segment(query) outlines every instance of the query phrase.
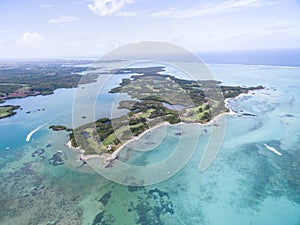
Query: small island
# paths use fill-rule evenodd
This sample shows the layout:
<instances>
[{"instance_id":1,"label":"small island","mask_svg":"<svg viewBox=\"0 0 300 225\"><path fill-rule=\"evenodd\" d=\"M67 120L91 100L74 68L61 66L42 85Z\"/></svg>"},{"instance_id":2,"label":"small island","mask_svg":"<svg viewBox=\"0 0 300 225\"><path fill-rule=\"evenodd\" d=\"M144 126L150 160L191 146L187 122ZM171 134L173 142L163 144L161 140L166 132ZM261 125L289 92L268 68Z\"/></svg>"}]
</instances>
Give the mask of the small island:
<instances>
[{"instance_id":1,"label":"small island","mask_svg":"<svg viewBox=\"0 0 300 225\"><path fill-rule=\"evenodd\" d=\"M49 126L49 130L50 129L54 131L61 131L65 130L69 132L73 131L72 130L71 128L67 128L66 126L60 125L53 125Z\"/></svg>"},{"instance_id":2,"label":"small island","mask_svg":"<svg viewBox=\"0 0 300 225\"><path fill-rule=\"evenodd\" d=\"M116 150L120 149L123 143L130 141L134 139L151 128L162 124L197 123L206 124L216 116L229 111L225 104L224 99L236 97L243 93L247 93L252 90L264 89L262 86L253 87L229 86L221 86L219 81L211 80L201 80L199 81L180 79L170 75L163 75L164 67L152 67L150 68L129 68L113 71L116 73L137 73L142 75L133 75L129 78L125 78L119 85L108 92L113 93L126 93L134 100L127 100L119 102L119 109L128 109L127 115L112 119L110 118L101 118L93 123L89 123L76 128L70 133L70 139L69 146L82 149L83 155L95 155L112 154L116 157Z\"/></svg>"},{"instance_id":3,"label":"small island","mask_svg":"<svg viewBox=\"0 0 300 225\"><path fill-rule=\"evenodd\" d=\"M16 110L20 108L20 107L18 104L17 106L11 105L2 105L4 106L0 106L0 119L9 117L14 115L17 113L13 110Z\"/></svg>"}]
</instances>

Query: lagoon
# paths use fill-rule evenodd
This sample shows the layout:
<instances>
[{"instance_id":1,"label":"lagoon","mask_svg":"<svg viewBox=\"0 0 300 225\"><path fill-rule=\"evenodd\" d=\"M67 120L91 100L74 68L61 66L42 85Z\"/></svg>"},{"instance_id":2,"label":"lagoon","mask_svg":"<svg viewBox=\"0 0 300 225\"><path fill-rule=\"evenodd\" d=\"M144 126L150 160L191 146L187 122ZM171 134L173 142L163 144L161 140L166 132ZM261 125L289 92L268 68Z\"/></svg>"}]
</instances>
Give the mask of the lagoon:
<instances>
[{"instance_id":1,"label":"lagoon","mask_svg":"<svg viewBox=\"0 0 300 225\"><path fill-rule=\"evenodd\" d=\"M72 127L72 105L76 89L60 89L55 91L54 95L32 97L8 100L5 104L21 105L24 110L18 110L15 116L0 120L0 188L1 192L0 217L0 224L45 224L50 223L73 224L200 224L221 225L226 224L299 225L300 221L300 142L300 117L300 67L292 67L232 65L211 65L210 68L217 79L228 85L245 85L249 86L262 85L267 88L230 101L228 106L239 114L226 116L226 127L225 136L219 153L211 166L203 172L199 172L198 165L209 139L210 127L201 127L201 134L192 157L184 167L169 179L153 185L137 187L120 185L105 179L90 167L82 164L79 160L79 153L66 147L68 132L54 132L48 129L49 125L60 124ZM121 159L124 163L139 166L154 164L171 154L180 137L175 135L177 127L163 127L150 135L159 140L152 151L136 151L125 148ZM110 116L110 110L116 97L111 94L104 94L98 98L96 106L97 116ZM59 166L50 165L49 161L59 150L63 153L64 164ZM278 150L283 156L277 155L265 148L264 143ZM32 157L32 153L41 148L46 151L40 157ZM32 135L29 142L26 141L27 134L42 125L44 125ZM244 111L255 115L255 117L242 115ZM38 111L37 108L45 108L45 111ZM202 130L207 129L208 135ZM167 134L161 138L161 133Z\"/></svg>"}]
</instances>

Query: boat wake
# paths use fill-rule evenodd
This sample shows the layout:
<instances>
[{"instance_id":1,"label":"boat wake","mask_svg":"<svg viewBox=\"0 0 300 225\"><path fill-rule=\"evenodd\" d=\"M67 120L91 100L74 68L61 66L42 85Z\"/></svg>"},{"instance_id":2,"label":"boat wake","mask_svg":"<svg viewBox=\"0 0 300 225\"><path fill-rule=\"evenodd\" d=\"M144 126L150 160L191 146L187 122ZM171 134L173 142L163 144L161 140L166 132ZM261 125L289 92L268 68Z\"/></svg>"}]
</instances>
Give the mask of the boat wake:
<instances>
[{"instance_id":1,"label":"boat wake","mask_svg":"<svg viewBox=\"0 0 300 225\"><path fill-rule=\"evenodd\" d=\"M278 151L273 147L266 144L263 145L269 150L280 156L283 156L281 155L283 154Z\"/></svg>"},{"instance_id":2,"label":"boat wake","mask_svg":"<svg viewBox=\"0 0 300 225\"><path fill-rule=\"evenodd\" d=\"M29 133L28 134L26 138L26 142L29 142L33 134L35 133L45 125L45 124L42 125L36 128Z\"/></svg>"}]
</instances>

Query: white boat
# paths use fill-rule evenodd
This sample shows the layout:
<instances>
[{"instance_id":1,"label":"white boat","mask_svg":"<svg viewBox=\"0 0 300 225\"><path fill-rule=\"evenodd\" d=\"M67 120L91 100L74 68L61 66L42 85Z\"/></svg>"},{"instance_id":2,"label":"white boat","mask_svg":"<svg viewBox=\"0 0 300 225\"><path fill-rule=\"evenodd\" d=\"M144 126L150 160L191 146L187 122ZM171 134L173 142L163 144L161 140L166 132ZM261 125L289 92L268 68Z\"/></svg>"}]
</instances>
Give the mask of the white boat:
<instances>
[{"instance_id":1,"label":"white boat","mask_svg":"<svg viewBox=\"0 0 300 225\"><path fill-rule=\"evenodd\" d=\"M280 156L282 156L282 153L281 153L273 147L266 144L263 145L269 150Z\"/></svg>"}]
</instances>

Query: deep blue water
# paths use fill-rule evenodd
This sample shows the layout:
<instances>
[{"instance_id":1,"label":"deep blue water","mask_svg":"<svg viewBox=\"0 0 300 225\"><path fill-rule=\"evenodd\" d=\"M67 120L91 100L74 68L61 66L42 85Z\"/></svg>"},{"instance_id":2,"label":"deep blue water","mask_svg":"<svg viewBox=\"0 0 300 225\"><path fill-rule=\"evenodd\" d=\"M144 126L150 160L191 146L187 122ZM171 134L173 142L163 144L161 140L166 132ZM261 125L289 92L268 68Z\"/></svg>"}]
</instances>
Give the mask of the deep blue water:
<instances>
[{"instance_id":1,"label":"deep blue water","mask_svg":"<svg viewBox=\"0 0 300 225\"><path fill-rule=\"evenodd\" d=\"M283 66L300 66L300 49L270 49L266 50L252 50L234 51L212 52L200 52L197 54L205 63L212 64L233 64L256 65L260 65Z\"/></svg>"}]
</instances>

